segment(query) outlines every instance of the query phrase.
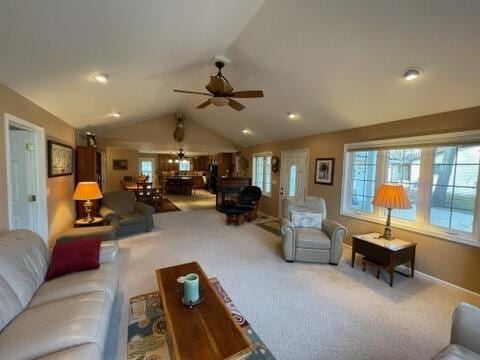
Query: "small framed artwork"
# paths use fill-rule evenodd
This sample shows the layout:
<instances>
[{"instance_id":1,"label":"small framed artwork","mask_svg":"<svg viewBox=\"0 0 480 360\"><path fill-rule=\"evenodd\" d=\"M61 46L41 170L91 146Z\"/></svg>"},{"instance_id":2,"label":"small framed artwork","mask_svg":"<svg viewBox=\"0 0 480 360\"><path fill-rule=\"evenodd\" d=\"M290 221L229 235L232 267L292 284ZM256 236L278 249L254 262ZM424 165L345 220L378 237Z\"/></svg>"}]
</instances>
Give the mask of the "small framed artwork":
<instances>
[{"instance_id":1,"label":"small framed artwork","mask_svg":"<svg viewBox=\"0 0 480 360\"><path fill-rule=\"evenodd\" d=\"M48 153L48 178L52 177L72 175L73 173L73 149L71 146L60 143L50 140L49 139L47 145Z\"/></svg>"},{"instance_id":2,"label":"small framed artwork","mask_svg":"<svg viewBox=\"0 0 480 360\"><path fill-rule=\"evenodd\" d=\"M128 160L118 159L114 159L113 162L113 170L128 170Z\"/></svg>"},{"instance_id":3,"label":"small framed artwork","mask_svg":"<svg viewBox=\"0 0 480 360\"><path fill-rule=\"evenodd\" d=\"M315 175L315 183L320 184L333 185L334 168L335 160L334 158L316 158Z\"/></svg>"}]
</instances>

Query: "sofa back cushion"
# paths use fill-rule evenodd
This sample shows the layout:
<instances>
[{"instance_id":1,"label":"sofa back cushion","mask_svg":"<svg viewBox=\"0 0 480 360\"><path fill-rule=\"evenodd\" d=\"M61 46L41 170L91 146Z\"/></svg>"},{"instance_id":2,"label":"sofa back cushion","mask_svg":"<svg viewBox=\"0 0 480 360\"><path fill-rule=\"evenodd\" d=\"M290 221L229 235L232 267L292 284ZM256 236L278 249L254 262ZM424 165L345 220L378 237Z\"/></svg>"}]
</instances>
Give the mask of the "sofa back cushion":
<instances>
[{"instance_id":1,"label":"sofa back cushion","mask_svg":"<svg viewBox=\"0 0 480 360\"><path fill-rule=\"evenodd\" d=\"M27 230L14 230L0 236L0 277L3 279L1 284L3 296L8 303L6 306L8 312L18 308L18 301L22 307L20 311L24 309L30 302L33 295L43 282L48 268L49 258L49 253L45 243L39 235ZM0 308L0 318L4 317L8 318L7 314L3 313L4 303L2 300Z\"/></svg>"},{"instance_id":2,"label":"sofa back cushion","mask_svg":"<svg viewBox=\"0 0 480 360\"><path fill-rule=\"evenodd\" d=\"M103 194L103 203L109 208L115 211L118 215L133 213L135 209L136 201L135 194L131 191L122 190L118 191L110 192Z\"/></svg>"},{"instance_id":3,"label":"sofa back cushion","mask_svg":"<svg viewBox=\"0 0 480 360\"><path fill-rule=\"evenodd\" d=\"M16 294L11 287L1 275L0 277L0 331L14 318L24 309L19 299Z\"/></svg>"}]
</instances>

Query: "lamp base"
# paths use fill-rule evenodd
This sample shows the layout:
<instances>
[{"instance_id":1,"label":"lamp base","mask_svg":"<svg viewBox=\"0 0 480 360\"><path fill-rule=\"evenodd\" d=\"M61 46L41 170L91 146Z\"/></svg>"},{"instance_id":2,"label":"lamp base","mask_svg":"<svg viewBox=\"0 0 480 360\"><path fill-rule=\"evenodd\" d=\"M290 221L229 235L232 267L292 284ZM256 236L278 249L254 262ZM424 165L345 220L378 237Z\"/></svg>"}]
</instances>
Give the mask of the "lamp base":
<instances>
[{"instance_id":1,"label":"lamp base","mask_svg":"<svg viewBox=\"0 0 480 360\"><path fill-rule=\"evenodd\" d=\"M391 220L391 208L387 208L388 213L387 216L386 226L385 227L384 232L380 237L380 238L388 240L392 240L396 238L392 235Z\"/></svg>"},{"instance_id":2,"label":"lamp base","mask_svg":"<svg viewBox=\"0 0 480 360\"><path fill-rule=\"evenodd\" d=\"M380 235L379 239L380 238L387 240L394 240L395 238L394 236L387 234L383 233L385 234Z\"/></svg>"},{"instance_id":3,"label":"lamp base","mask_svg":"<svg viewBox=\"0 0 480 360\"><path fill-rule=\"evenodd\" d=\"M90 200L86 200L88 201L85 201L84 205L86 213L86 217L83 220L88 223L92 223L94 220L94 219L91 215L91 210L93 206L93 202Z\"/></svg>"}]
</instances>

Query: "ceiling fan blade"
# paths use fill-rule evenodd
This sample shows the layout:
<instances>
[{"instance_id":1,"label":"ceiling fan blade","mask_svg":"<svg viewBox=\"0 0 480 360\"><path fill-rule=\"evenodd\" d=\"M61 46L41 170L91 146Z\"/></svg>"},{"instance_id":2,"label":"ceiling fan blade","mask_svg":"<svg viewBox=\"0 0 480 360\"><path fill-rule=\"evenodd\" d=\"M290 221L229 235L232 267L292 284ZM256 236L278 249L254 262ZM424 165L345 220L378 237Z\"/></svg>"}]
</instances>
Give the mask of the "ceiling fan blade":
<instances>
[{"instance_id":1,"label":"ceiling fan blade","mask_svg":"<svg viewBox=\"0 0 480 360\"><path fill-rule=\"evenodd\" d=\"M211 96L211 94L203 92L193 91L180 90L174 89L173 91L175 92L191 94L195 94Z\"/></svg>"},{"instance_id":2,"label":"ceiling fan blade","mask_svg":"<svg viewBox=\"0 0 480 360\"><path fill-rule=\"evenodd\" d=\"M262 90L249 90L245 91L236 91L234 92L230 95L229 96L237 98L255 98L264 97L264 95Z\"/></svg>"},{"instance_id":3,"label":"ceiling fan blade","mask_svg":"<svg viewBox=\"0 0 480 360\"><path fill-rule=\"evenodd\" d=\"M211 102L209 98L208 100L204 102L198 106L197 105L197 109L202 109L206 107L211 104Z\"/></svg>"},{"instance_id":4,"label":"ceiling fan blade","mask_svg":"<svg viewBox=\"0 0 480 360\"><path fill-rule=\"evenodd\" d=\"M229 99L228 105L234 109L238 111L244 110L245 106L235 100L231 99Z\"/></svg>"}]
</instances>

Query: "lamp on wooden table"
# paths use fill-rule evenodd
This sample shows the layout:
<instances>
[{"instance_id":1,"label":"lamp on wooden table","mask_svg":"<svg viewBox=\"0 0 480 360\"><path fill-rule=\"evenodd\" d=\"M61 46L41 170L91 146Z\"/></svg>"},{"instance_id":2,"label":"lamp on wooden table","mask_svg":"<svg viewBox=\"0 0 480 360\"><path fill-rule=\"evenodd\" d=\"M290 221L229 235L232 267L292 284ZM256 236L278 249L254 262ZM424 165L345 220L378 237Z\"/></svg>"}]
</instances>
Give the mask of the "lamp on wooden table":
<instances>
[{"instance_id":1,"label":"lamp on wooden table","mask_svg":"<svg viewBox=\"0 0 480 360\"><path fill-rule=\"evenodd\" d=\"M408 196L404 187L400 184L389 183L385 183L378 188L372 201L373 205L385 208L388 210L386 225L383 235L380 237L389 240L393 240L391 225L391 209L407 209L411 208L411 205Z\"/></svg>"},{"instance_id":2,"label":"lamp on wooden table","mask_svg":"<svg viewBox=\"0 0 480 360\"><path fill-rule=\"evenodd\" d=\"M84 205L86 213L86 218L85 216L84 221L90 223L94 221L94 219L91 215L91 210L94 203L90 200L95 200L103 197L99 187L96 182L79 182L75 190L73 197L74 200L85 201Z\"/></svg>"}]
</instances>

